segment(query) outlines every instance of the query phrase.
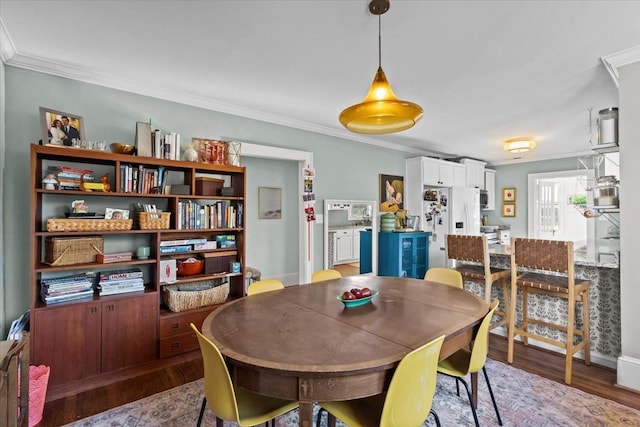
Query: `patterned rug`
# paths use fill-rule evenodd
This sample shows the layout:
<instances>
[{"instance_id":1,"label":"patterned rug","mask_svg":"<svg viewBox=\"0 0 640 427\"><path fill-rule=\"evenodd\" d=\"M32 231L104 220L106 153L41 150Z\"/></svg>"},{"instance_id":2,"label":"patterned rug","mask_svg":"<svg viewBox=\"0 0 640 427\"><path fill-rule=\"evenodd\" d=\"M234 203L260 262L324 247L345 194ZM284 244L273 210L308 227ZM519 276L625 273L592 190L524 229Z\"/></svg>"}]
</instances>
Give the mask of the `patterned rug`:
<instances>
[{"instance_id":1,"label":"patterned rug","mask_svg":"<svg viewBox=\"0 0 640 427\"><path fill-rule=\"evenodd\" d=\"M486 366L502 418L505 426L533 426L537 427L580 426L640 426L640 411L616 403L512 367L504 363L488 360ZM159 426L174 427L195 426L203 395L201 379L67 425L75 427L128 427ZM432 407L438 414L443 426L474 426L473 419L466 395L462 388L460 398L455 393L455 380L441 375ZM479 374L479 406L478 413L480 424L484 426L498 425L496 417L483 376ZM294 427L298 425L297 410L277 419L276 427ZM213 414L207 408L203 426L215 426ZM434 426L433 416L423 426ZM321 423L326 427L326 415ZM224 422L225 427L236 424Z\"/></svg>"}]
</instances>

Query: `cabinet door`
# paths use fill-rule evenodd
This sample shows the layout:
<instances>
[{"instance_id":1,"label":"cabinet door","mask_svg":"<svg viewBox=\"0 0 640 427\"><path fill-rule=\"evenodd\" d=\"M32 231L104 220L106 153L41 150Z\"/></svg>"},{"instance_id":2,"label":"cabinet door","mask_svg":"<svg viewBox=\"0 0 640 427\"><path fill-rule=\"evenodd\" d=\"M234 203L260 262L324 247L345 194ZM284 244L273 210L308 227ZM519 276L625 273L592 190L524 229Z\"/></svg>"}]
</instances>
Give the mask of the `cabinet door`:
<instances>
[{"instance_id":1,"label":"cabinet door","mask_svg":"<svg viewBox=\"0 0 640 427\"><path fill-rule=\"evenodd\" d=\"M455 163L452 164L453 170L453 180L452 187L464 187L466 184L466 169L464 165Z\"/></svg>"},{"instance_id":2,"label":"cabinet door","mask_svg":"<svg viewBox=\"0 0 640 427\"><path fill-rule=\"evenodd\" d=\"M337 261L344 261L353 259L353 230L341 230L336 233L336 255Z\"/></svg>"},{"instance_id":3,"label":"cabinet door","mask_svg":"<svg viewBox=\"0 0 640 427\"><path fill-rule=\"evenodd\" d=\"M34 359L30 364L37 365L45 365L50 367L49 385L56 385L71 382L99 374L100 370L101 346L100 321L100 307L98 303L74 304L68 306L35 311L32 321L31 329L37 334L37 339L32 339Z\"/></svg>"},{"instance_id":4,"label":"cabinet door","mask_svg":"<svg viewBox=\"0 0 640 427\"><path fill-rule=\"evenodd\" d=\"M414 249L414 253L415 259L414 264L413 275L412 277L419 279L423 279L428 269L428 248L429 250L428 241L428 236L425 232L415 236Z\"/></svg>"},{"instance_id":5,"label":"cabinet door","mask_svg":"<svg viewBox=\"0 0 640 427\"><path fill-rule=\"evenodd\" d=\"M439 185L449 187L453 186L454 178L454 170L453 165L449 162L445 161L441 161L439 169Z\"/></svg>"},{"instance_id":6,"label":"cabinet door","mask_svg":"<svg viewBox=\"0 0 640 427\"><path fill-rule=\"evenodd\" d=\"M423 185L440 185L440 166L439 161L435 159L424 158L422 159L423 173Z\"/></svg>"},{"instance_id":7,"label":"cabinet door","mask_svg":"<svg viewBox=\"0 0 640 427\"><path fill-rule=\"evenodd\" d=\"M102 303L102 371L106 372L146 362L156 358L156 323L157 311L156 294L146 294L139 297L132 297L125 299L115 299L111 301Z\"/></svg>"}]
</instances>

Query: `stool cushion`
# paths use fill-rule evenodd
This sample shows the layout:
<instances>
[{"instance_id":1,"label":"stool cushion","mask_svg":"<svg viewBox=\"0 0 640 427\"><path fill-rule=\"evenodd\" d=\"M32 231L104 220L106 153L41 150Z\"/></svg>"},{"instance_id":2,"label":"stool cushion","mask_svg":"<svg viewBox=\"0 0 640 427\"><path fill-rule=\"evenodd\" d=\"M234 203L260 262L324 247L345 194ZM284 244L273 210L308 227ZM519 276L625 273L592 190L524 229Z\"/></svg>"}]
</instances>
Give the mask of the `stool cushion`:
<instances>
[{"instance_id":1,"label":"stool cushion","mask_svg":"<svg viewBox=\"0 0 640 427\"><path fill-rule=\"evenodd\" d=\"M553 292L564 293L568 293L568 279L566 276L536 273L526 273L523 275L518 277L517 282L518 285L531 287ZM589 280L574 279L576 288L581 287L586 288L589 284ZM577 289L575 290L579 291L581 290Z\"/></svg>"}]
</instances>

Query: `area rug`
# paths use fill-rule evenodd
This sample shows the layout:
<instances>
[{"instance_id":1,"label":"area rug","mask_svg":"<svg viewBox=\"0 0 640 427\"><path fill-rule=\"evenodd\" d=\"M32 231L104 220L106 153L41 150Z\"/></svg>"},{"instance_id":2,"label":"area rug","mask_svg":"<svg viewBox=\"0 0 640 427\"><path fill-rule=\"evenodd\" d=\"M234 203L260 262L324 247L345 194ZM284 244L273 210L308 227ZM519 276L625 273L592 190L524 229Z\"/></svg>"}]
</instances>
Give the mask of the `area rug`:
<instances>
[{"instance_id":1,"label":"area rug","mask_svg":"<svg viewBox=\"0 0 640 427\"><path fill-rule=\"evenodd\" d=\"M486 365L502 418L504 426L527 426L544 427L573 426L579 427L614 426L640 426L640 411L613 402L515 368L500 362L488 360ZM74 427L131 427L153 426L174 427L195 426L203 395L203 387L201 379L67 425ZM438 413L442 426L473 426L474 422L465 392L458 397L455 391L455 380L442 376L438 378L438 385L432 408ZM479 403L478 416L481 426L499 425L482 374L479 381ZM276 427L298 427L297 410L276 419ZM213 413L207 408L203 426L215 426ZM435 426L431 416L423 426ZM230 427L236 424L224 422L224 427ZM326 426L326 415L320 426Z\"/></svg>"}]
</instances>

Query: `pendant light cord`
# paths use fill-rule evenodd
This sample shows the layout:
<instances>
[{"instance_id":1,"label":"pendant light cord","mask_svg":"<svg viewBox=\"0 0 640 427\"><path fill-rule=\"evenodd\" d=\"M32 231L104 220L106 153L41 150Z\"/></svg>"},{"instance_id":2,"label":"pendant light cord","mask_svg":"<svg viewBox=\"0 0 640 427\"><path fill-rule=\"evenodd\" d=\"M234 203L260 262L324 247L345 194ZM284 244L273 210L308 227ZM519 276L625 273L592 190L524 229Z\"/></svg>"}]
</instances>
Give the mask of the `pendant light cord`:
<instances>
[{"instance_id":1,"label":"pendant light cord","mask_svg":"<svg viewBox=\"0 0 640 427\"><path fill-rule=\"evenodd\" d=\"M381 69L381 15L378 15L379 21L379 69Z\"/></svg>"}]
</instances>

